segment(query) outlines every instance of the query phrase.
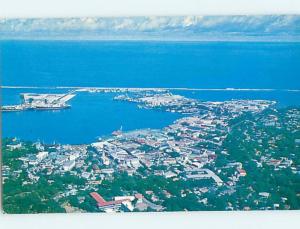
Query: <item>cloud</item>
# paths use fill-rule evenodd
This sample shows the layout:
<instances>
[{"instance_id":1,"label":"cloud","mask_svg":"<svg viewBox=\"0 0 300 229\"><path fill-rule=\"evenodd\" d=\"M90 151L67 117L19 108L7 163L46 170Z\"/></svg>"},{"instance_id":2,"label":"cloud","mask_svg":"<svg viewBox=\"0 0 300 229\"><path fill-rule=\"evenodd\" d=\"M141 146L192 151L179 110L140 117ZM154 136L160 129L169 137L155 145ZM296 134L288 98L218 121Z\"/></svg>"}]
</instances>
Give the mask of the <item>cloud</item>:
<instances>
[{"instance_id":1,"label":"cloud","mask_svg":"<svg viewBox=\"0 0 300 229\"><path fill-rule=\"evenodd\" d=\"M283 34L287 35L300 35L300 16L294 15L267 15L265 16L189 16L167 17L160 16L146 17L122 17L100 18L94 17L72 18L11 19L0 19L0 34L8 35L14 37L25 35L37 35L44 36L54 34L57 36L61 35L65 35L69 33L73 36L75 31L81 34L97 35L98 34L107 34L111 36L123 34L135 36L136 34L145 35L154 34L156 35L163 34L164 37L166 34L173 35L187 35L200 36L203 34L217 34L221 35L238 34L247 36L258 35L264 36L267 35L279 36Z\"/></svg>"}]
</instances>

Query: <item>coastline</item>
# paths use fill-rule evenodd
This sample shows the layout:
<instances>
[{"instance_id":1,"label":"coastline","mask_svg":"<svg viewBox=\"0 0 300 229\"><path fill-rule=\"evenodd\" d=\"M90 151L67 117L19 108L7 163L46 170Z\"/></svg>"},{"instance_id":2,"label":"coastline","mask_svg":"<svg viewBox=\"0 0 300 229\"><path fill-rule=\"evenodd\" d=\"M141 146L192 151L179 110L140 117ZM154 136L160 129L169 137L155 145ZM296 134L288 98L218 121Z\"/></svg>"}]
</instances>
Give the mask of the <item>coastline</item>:
<instances>
[{"instance_id":1,"label":"coastline","mask_svg":"<svg viewBox=\"0 0 300 229\"><path fill-rule=\"evenodd\" d=\"M57 86L53 87L41 86L12 86L2 85L4 86L0 86L0 88L7 89L67 89L88 90L139 90L141 91L146 90L144 91L153 90L164 90L185 91L283 91L296 92L300 92L300 89L288 89L266 88L190 88L182 87L184 88L172 87L156 87L152 88L144 87L93 87L71 86Z\"/></svg>"}]
</instances>

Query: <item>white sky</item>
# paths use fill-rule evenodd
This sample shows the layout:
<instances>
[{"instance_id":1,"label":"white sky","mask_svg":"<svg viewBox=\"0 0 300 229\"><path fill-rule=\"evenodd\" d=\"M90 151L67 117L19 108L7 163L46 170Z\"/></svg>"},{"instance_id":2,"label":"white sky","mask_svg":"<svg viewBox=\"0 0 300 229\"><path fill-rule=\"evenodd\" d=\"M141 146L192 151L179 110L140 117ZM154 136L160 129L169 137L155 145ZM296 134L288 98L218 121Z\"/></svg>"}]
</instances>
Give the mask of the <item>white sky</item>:
<instances>
[{"instance_id":1,"label":"white sky","mask_svg":"<svg viewBox=\"0 0 300 229\"><path fill-rule=\"evenodd\" d=\"M156 15L187 15L191 14L195 15L204 14L287 14L300 14L300 0L83 0L0 0L0 17L54 17L89 16L130 16L137 15L141 16Z\"/></svg>"}]
</instances>

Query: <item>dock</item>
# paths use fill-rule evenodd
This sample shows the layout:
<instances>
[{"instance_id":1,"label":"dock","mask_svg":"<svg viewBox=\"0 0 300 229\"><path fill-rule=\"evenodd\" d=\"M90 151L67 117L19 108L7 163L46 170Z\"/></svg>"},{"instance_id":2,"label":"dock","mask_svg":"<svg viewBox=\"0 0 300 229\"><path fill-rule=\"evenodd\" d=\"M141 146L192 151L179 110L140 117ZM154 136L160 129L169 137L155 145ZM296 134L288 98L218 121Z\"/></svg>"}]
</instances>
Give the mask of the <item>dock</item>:
<instances>
[{"instance_id":1,"label":"dock","mask_svg":"<svg viewBox=\"0 0 300 229\"><path fill-rule=\"evenodd\" d=\"M6 112L14 112L30 110L53 110L66 109L71 107L72 106L66 103L76 95L72 93L75 91L73 90L65 94L47 94L27 93L23 93L21 94L22 100L22 104L1 106L1 111Z\"/></svg>"}]
</instances>

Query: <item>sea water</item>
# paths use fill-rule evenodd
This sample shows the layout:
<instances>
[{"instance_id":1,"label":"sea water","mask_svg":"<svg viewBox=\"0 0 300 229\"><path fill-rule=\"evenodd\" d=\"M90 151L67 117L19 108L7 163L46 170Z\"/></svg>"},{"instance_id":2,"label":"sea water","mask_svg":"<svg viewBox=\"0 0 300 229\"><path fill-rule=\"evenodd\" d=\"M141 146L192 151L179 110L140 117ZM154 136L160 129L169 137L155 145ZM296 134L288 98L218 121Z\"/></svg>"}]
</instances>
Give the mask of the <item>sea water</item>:
<instances>
[{"instance_id":1,"label":"sea water","mask_svg":"<svg viewBox=\"0 0 300 229\"><path fill-rule=\"evenodd\" d=\"M280 107L293 106L300 106L300 67L298 63L300 59L300 43L234 42L179 42L111 41L4 41L0 43L1 67L1 84L5 86L64 87L135 87L184 88L207 89L198 91L176 90L171 92L204 101L221 101L233 99L265 99L277 101ZM69 102L72 108L58 111L39 111L7 112L2 114L2 137L17 137L25 140L79 144L95 141L99 137L110 135L112 131L119 129L130 130L148 128L162 128L178 119L182 115L154 110L147 110L139 109L136 104L113 100L114 94L108 93L94 93L80 92ZM2 105L17 104L21 102L20 93L66 93L68 89L27 89L2 89ZM210 90L227 88L252 89L273 89L269 90Z\"/></svg>"}]
</instances>

